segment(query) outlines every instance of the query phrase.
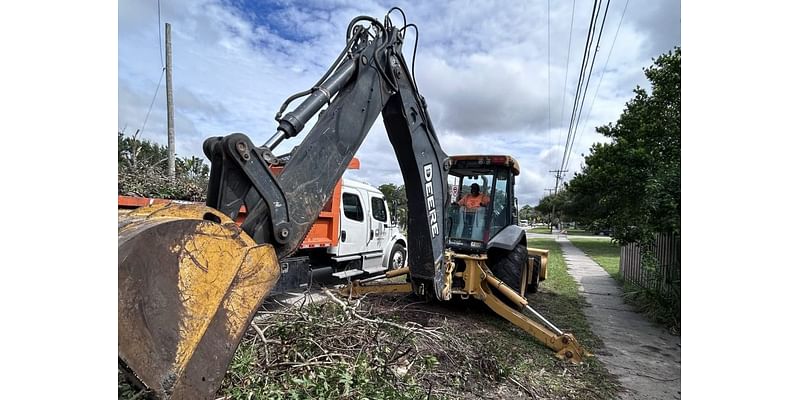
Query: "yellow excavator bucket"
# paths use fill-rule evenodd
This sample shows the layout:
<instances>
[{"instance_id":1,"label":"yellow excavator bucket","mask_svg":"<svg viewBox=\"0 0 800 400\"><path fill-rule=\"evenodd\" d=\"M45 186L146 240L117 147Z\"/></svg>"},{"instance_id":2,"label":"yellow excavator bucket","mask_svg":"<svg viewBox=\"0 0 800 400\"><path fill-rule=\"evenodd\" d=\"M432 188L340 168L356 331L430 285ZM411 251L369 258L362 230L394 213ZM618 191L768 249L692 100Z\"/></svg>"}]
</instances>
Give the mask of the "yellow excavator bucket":
<instances>
[{"instance_id":1,"label":"yellow excavator bucket","mask_svg":"<svg viewBox=\"0 0 800 400\"><path fill-rule=\"evenodd\" d=\"M140 208L118 217L118 355L122 366L159 398L186 399L205 399L214 397L241 338L254 314L279 277L280 269L274 248L270 245L258 245L228 217L213 209L202 205L169 203Z\"/></svg>"}]
</instances>

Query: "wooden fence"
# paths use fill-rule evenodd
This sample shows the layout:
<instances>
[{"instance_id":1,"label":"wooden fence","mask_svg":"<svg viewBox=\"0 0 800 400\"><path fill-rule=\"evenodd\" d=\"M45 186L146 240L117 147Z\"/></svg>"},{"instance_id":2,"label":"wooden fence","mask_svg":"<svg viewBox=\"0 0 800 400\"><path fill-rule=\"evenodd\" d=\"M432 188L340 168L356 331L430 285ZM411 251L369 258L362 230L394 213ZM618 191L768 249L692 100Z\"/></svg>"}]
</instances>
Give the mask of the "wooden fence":
<instances>
[{"instance_id":1,"label":"wooden fence","mask_svg":"<svg viewBox=\"0 0 800 400\"><path fill-rule=\"evenodd\" d=\"M642 263L642 249L639 244L629 244L620 248L620 274L625 282L629 282L638 286L655 290L668 297L676 295L680 297L680 238L673 234L659 234L652 247L656 263L656 270L648 270Z\"/></svg>"}]
</instances>

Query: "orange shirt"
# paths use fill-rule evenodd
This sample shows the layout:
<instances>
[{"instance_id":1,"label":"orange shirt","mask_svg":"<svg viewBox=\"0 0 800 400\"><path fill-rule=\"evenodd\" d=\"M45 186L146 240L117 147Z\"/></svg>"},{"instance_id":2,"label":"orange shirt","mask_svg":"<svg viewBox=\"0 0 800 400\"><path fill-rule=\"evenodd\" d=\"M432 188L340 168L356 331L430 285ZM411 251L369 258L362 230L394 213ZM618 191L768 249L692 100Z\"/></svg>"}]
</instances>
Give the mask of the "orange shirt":
<instances>
[{"instance_id":1,"label":"orange shirt","mask_svg":"<svg viewBox=\"0 0 800 400\"><path fill-rule=\"evenodd\" d=\"M469 210L474 210L481 206L487 206L490 200L489 197L484 194L480 194L476 196L472 196L471 194L467 194L460 200L458 202L459 205L464 206Z\"/></svg>"}]
</instances>

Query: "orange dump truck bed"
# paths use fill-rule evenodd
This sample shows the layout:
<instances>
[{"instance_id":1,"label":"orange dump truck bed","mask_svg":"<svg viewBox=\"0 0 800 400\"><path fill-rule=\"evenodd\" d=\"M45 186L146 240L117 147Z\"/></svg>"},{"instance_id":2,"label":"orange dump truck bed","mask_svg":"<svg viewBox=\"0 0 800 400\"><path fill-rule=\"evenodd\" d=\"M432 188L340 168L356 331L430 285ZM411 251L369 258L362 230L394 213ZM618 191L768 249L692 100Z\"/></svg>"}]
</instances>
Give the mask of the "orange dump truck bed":
<instances>
[{"instance_id":1,"label":"orange dump truck bed","mask_svg":"<svg viewBox=\"0 0 800 400\"><path fill-rule=\"evenodd\" d=\"M335 246L339 243L340 220L340 208L342 184L341 178L334 188L331 198L321 211L318 218L312 226L309 232L301 244L300 249L327 247ZM118 195L118 210L131 209L154 204L170 202L185 203L192 203L187 201L128 196ZM247 210L242 206L235 221L239 224L243 222L247 214ZM353 158L348 166L348 169L358 169L360 164L358 159ZM280 174L279 170L273 170L275 172Z\"/></svg>"}]
</instances>

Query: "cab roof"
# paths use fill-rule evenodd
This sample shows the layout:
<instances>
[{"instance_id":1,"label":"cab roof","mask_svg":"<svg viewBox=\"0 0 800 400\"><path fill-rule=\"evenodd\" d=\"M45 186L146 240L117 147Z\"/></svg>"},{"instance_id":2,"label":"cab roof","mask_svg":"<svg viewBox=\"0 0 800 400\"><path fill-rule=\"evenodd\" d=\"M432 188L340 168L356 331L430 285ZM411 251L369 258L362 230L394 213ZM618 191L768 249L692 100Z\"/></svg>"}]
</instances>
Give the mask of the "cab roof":
<instances>
[{"instance_id":1,"label":"cab roof","mask_svg":"<svg viewBox=\"0 0 800 400\"><path fill-rule=\"evenodd\" d=\"M510 167L510 168L516 177L520 174L520 168L519 163L513 156L507 155L458 155L449 157L454 167L458 161L477 161L477 164L489 166L498 165Z\"/></svg>"}]
</instances>

